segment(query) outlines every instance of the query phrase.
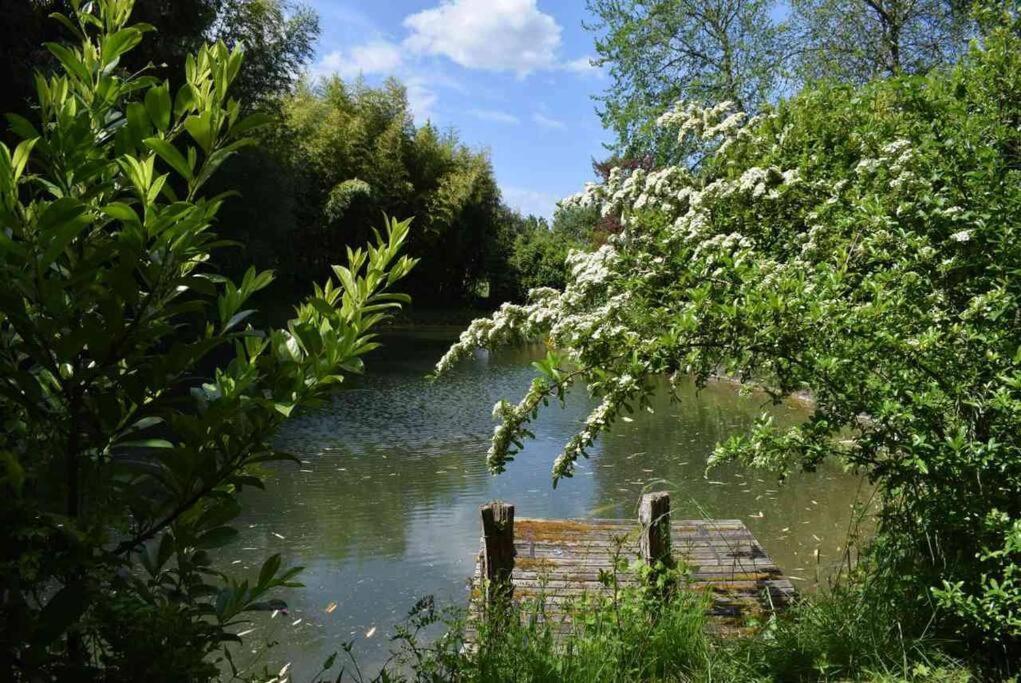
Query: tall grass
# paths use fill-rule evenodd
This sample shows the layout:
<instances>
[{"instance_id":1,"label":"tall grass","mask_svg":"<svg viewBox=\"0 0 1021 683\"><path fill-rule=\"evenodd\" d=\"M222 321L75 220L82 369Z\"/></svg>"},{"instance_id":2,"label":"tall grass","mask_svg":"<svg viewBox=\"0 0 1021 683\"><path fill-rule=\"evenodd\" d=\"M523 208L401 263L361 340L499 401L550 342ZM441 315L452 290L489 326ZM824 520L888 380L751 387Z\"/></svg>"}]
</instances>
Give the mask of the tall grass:
<instances>
[{"instance_id":1,"label":"tall grass","mask_svg":"<svg viewBox=\"0 0 1021 683\"><path fill-rule=\"evenodd\" d=\"M943 681L954 683L977 680L961 663L945 653L944 645L903 626L892 602L877 587L851 583L838 585L803 598L784 613L776 616L752 636L719 643L721 650L726 652L726 665L715 680L754 681Z\"/></svg>"},{"instance_id":2,"label":"tall grass","mask_svg":"<svg viewBox=\"0 0 1021 683\"><path fill-rule=\"evenodd\" d=\"M708 615L712 595L684 588L684 570L651 570L635 565L619 567L602 578L607 591L572 599L552 616L549 597L540 594L532 599L487 610L486 618L467 619L461 610L436 611L431 601L422 601L395 632L393 660L371 678L346 669L337 680L388 681L491 683L584 683L681 682L850 681L932 683L961 683L1006 679L981 677L944 653L942 645L919 635L907 636L899 625L893 599L876 586L849 582L803 599L756 628L737 635L720 633ZM444 629L439 637L423 645L424 635L437 626ZM640 572L637 582L622 581L622 572Z\"/></svg>"},{"instance_id":3,"label":"tall grass","mask_svg":"<svg viewBox=\"0 0 1021 683\"><path fill-rule=\"evenodd\" d=\"M664 602L657 587L619 587L611 594L580 598L566 607L566 617L549 618L541 598L488 623L480 631L475 651L467 654L462 671L465 680L478 681L568 682L674 680L691 677L706 667L710 657L711 641L707 634L708 596L683 590Z\"/></svg>"}]
</instances>

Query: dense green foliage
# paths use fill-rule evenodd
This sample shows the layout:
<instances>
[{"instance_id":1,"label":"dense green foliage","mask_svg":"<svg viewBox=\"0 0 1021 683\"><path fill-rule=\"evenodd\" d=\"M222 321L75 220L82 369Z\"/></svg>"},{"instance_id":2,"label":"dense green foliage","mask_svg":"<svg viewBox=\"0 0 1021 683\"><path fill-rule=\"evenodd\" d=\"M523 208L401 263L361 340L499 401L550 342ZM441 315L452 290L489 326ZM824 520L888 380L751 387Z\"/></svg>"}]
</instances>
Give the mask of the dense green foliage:
<instances>
[{"instance_id":1,"label":"dense green foliage","mask_svg":"<svg viewBox=\"0 0 1021 683\"><path fill-rule=\"evenodd\" d=\"M243 47L246 54L245 62L234 84L234 92L244 106L265 105L292 87L298 74L312 53L312 46L319 32L318 17L311 10L284 0L136 0L133 16L135 21L157 27L160 39L146 41L122 57L120 66L132 73L145 68L149 74L170 81L174 88L183 85L185 59L208 41L222 41L229 47ZM66 28L48 18L53 11L69 14L72 8L71 0L24 0L4 4L4 20L0 25L0 42L4 47L5 58L0 64L0 81L6 85L0 93L0 111L25 114L35 94L33 74L37 69L50 70L58 67L58 61L43 46L44 42L66 40Z\"/></svg>"},{"instance_id":2,"label":"dense green foliage","mask_svg":"<svg viewBox=\"0 0 1021 683\"><path fill-rule=\"evenodd\" d=\"M707 610L713 595L675 588L687 578L684 568L650 570L646 565L611 550L614 569L599 576L607 591L577 597L548 610L555 588L508 608L490 609L487 619L467 623L460 609L437 610L431 599L422 599L392 636L398 646L390 663L369 679L354 666L353 681L427 681L609 683L658 681L767 683L771 681L855 680L875 682L967 683L976 679L960 663L940 652L936 641L909 638L885 627L890 617L886 603L872 603L859 594L844 591L795 605L783 615L769 619L754 636L737 637L714 632ZM423 636L437 621L446 627L443 637L426 643ZM478 646L462 647L469 632ZM561 627L571 624L571 635L565 639ZM326 672L338 665L334 657Z\"/></svg>"},{"instance_id":3,"label":"dense green foliage","mask_svg":"<svg viewBox=\"0 0 1021 683\"><path fill-rule=\"evenodd\" d=\"M721 372L761 386L777 398L808 389L815 400L811 418L794 428L779 428L766 415L751 433L720 445L714 460L734 459L782 473L836 458L875 482L883 505L867 575L880 596L896 596L888 628L943 638L950 650L1007 667L1021 656L1021 440L1021 340L1018 316L1021 300L1021 32L1016 14L1002 11L982 17L988 31L956 68L944 72L877 81L862 87L831 85L808 89L761 116L749 118L724 107L679 106L661 121L715 148L694 171L685 165L617 173L576 200L620 216L625 230L594 253L573 255L565 291L538 290L527 306L506 305L492 319L476 321L437 367L442 372L471 348L544 335L563 355L552 357L519 404L500 403L488 463L498 472L512 459L542 403L580 381L602 400L554 464L554 479L569 476L599 433L648 396L650 375L691 374L701 383Z\"/></svg>"},{"instance_id":4,"label":"dense green foliage","mask_svg":"<svg viewBox=\"0 0 1021 683\"><path fill-rule=\"evenodd\" d=\"M263 148L232 166L230 175L243 177L244 200L226 206L227 235L246 244L251 257L302 284L328 269L329 260L349 246L363 242L369 235L366 227L382 213L416 216L416 229L409 239L409 254L427 257L406 286L419 300L452 304L470 299L486 284L504 275L514 219L501 205L500 195L487 154L468 149L453 132L442 132L430 124L414 125L403 87L394 80L377 89L359 82L348 84L335 77L317 85L303 84L280 102L281 119L264 137ZM492 293L506 299L507 291Z\"/></svg>"},{"instance_id":5,"label":"dense green foliage","mask_svg":"<svg viewBox=\"0 0 1021 683\"><path fill-rule=\"evenodd\" d=\"M568 274L567 258L571 250L583 250L599 245L601 220L598 210L594 208L581 208L569 207L558 209L554 215L553 224L549 225L546 220L533 217L519 220L512 232L514 239L509 251L508 273L513 283L514 301L524 301L531 289L542 287L564 288Z\"/></svg>"},{"instance_id":6,"label":"dense green foliage","mask_svg":"<svg viewBox=\"0 0 1021 683\"><path fill-rule=\"evenodd\" d=\"M224 271L240 276L250 263L273 269L293 291L308 292L314 280L328 275L330 263L371 236L367 227L382 215L416 215L418 228L409 238L409 252L430 257L405 286L427 305L458 306L485 296L494 301L521 298L524 289L510 260L522 219L502 204L487 154L467 148L453 131L441 131L432 125L414 126L403 87L393 80L376 89L361 82L345 83L336 77L315 83L301 79L318 33L318 18L312 10L285 0L191 0L169 3L158 0L137 0L133 17L158 29L160 40L147 41L122 57L119 67L168 80L174 90L183 84L185 58L208 40L222 40L229 48L243 47L246 57L232 88L244 109L271 112L273 123L259 133L259 145L239 151L210 185L211 192L235 192L240 196L227 200L219 216L219 233L242 244L243 250L216 256ZM52 70L60 64L40 43L66 37L66 28L46 18L49 12L67 7L69 0L48 0L20 5L2 26L4 44L12 46L11 57L0 66L9 71L9 86L0 97L0 104L24 116L30 112L28 98L34 93L33 68Z\"/></svg>"},{"instance_id":7,"label":"dense green foliage","mask_svg":"<svg viewBox=\"0 0 1021 683\"><path fill-rule=\"evenodd\" d=\"M203 196L203 185L265 119L240 116L242 105L227 93L242 69L242 54L219 43L187 59L180 88L118 67L151 27L128 24L132 0L98 0L59 20L80 39L77 45L47 44L61 68L51 77L38 76L38 120L11 115L9 135L19 141L13 150L0 143L0 405L4 418L0 444L0 673L4 680L182 681L207 679L231 665L229 645L247 612L281 607L270 592L294 584L297 569L283 568L279 555L267 559L256 577L232 577L217 569L209 552L237 536L229 522L240 512L236 497L244 487L259 487L258 464L286 458L268 442L276 427L298 407L314 401L363 365L361 357L375 346L371 331L406 297L386 291L411 270L414 261L399 255L409 224L392 221L370 249L347 251L347 264L302 304L284 329L258 329L248 300L272 282L273 274L249 269L238 283L221 276L210 259L221 246L212 230L223 198Z\"/></svg>"},{"instance_id":8,"label":"dense green foliage","mask_svg":"<svg viewBox=\"0 0 1021 683\"><path fill-rule=\"evenodd\" d=\"M297 571L271 556L253 578L232 577L216 566L211 551L232 541L240 491L262 486L259 465L287 458L272 446L271 435L295 410L323 398L374 349L373 330L408 298L389 291L424 256L406 285L430 302L531 298L474 323L437 367L441 373L473 349L532 337L552 348L520 403L498 402L489 465L498 473L514 458L542 406L581 382L600 402L553 465L554 481L571 476L600 433L648 398L657 375L692 376L701 384L722 373L762 387L776 399L807 390L815 403L807 422L782 428L764 415L752 432L719 445L711 465L731 458L784 475L835 458L874 482L881 502L877 533L850 583L768 622L755 637L727 642L707 635L704 597L656 585L574 605L576 633L563 646L544 620L512 612L480 625L479 648L462 649L463 623L424 649L415 639L440 618L427 600L414 611L400 662L420 680L802 680L816 678L965 679L950 655L996 675L1016 673L1021 651L1021 29L1015 3L990 3L967 21L958 3L796 1L790 27L773 25L763 2L590 2L604 32L598 48L614 79L603 113L630 157L546 221L518 216L501 204L489 159L431 125L415 126L399 83L294 82L316 32L314 15L277 0L138 1L138 15L166 30L161 40L143 40L149 24L128 25L132 0L67 1L72 11L48 29L41 16L61 2L25 2L4 26L14 110L0 145L0 365L0 674L13 680L204 680L234 669L232 645L248 612L281 608L273 589L294 586ZM257 328L251 301L274 277L247 265L249 258L280 271L294 288L324 277L282 329ZM48 43L43 74L25 79L39 39L72 33L76 46ZM832 79L771 106L786 76ZM416 226L386 219L383 234L367 229L385 213L418 216ZM229 256L214 230L248 248ZM984 32L962 58L964 40L978 25ZM245 201L210 193L241 185ZM37 109L20 101L34 90Z\"/></svg>"}]
</instances>

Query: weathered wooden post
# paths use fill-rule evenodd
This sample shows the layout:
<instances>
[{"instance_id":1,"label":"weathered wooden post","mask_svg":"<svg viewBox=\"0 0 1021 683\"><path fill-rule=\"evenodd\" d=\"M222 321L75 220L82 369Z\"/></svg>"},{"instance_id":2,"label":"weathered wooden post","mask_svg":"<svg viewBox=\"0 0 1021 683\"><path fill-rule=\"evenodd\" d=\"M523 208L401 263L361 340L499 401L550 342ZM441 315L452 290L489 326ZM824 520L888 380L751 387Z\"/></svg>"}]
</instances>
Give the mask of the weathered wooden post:
<instances>
[{"instance_id":1,"label":"weathered wooden post","mask_svg":"<svg viewBox=\"0 0 1021 683\"><path fill-rule=\"evenodd\" d=\"M640 503L639 516L641 527L640 550L644 560L651 568L660 562L669 567L672 563L671 548L670 499L669 492L656 492L643 495Z\"/></svg>"},{"instance_id":2,"label":"weathered wooden post","mask_svg":"<svg viewBox=\"0 0 1021 683\"><path fill-rule=\"evenodd\" d=\"M482 505L481 512L483 527L483 548L481 562L481 573L486 593L485 597L487 606L497 602L509 600L512 596L513 587L511 577L514 566L514 505L497 501Z\"/></svg>"}]
</instances>

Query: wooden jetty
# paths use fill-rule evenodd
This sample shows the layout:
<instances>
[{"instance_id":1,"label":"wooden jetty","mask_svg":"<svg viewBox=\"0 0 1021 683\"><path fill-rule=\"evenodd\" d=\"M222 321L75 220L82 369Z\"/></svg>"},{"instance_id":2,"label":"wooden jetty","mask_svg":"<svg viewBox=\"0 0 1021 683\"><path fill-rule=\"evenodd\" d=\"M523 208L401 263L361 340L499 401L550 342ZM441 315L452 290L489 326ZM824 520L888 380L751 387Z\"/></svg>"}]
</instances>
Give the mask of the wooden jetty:
<instances>
[{"instance_id":1,"label":"wooden jetty","mask_svg":"<svg viewBox=\"0 0 1021 683\"><path fill-rule=\"evenodd\" d=\"M655 566L656 562L679 563L688 569L688 588L710 592L709 612L713 629L725 632L744 630L752 618L760 620L770 612L788 605L796 591L741 520L670 520L670 501L667 493L651 493L642 497L637 521L600 519L584 520L514 519L514 505L495 501L481 507L483 534L473 582L471 615L479 617L487 604L508 596L516 602L532 601L541 602L547 622L568 625L571 619L563 607L584 594L604 593L608 590L600 580L601 572L613 572L614 558L639 559ZM638 580L631 572L617 575L621 585L632 584Z\"/></svg>"}]
</instances>

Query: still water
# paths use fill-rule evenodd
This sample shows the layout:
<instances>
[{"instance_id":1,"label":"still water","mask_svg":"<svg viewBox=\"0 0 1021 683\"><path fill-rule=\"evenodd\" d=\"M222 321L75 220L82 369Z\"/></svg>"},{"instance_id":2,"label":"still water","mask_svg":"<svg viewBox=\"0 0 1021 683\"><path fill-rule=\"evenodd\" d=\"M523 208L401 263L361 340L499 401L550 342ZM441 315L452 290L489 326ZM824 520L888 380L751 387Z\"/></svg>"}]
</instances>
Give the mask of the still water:
<instances>
[{"instance_id":1,"label":"still water","mask_svg":"<svg viewBox=\"0 0 1021 683\"><path fill-rule=\"evenodd\" d=\"M326 657L352 639L362 667L372 669L388 652L387 634L421 596L434 595L438 603L464 603L480 536L479 504L498 498L515 503L518 517L635 517L638 498L648 488L671 491L675 519L697 517L742 518L777 563L804 591L840 561L854 503L861 495L860 480L833 467L792 478L782 485L767 474L727 466L705 474L705 462L717 442L749 427L766 403L763 395L741 396L733 385L718 382L697 393L693 385L683 388L681 403L670 403L664 390L654 403L654 412L639 412L601 439L573 478L551 487L550 468L563 443L572 435L594 404L584 391L572 392L564 409L552 404L532 428L536 436L501 476L491 476L483 461L492 429L491 408L500 397L517 401L534 374L535 348L480 352L449 376L431 383L424 377L460 331L451 326L392 333L382 339L386 346L368 359L369 373L335 395L329 405L293 419L279 436L279 443L303 462L277 467L267 489L244 495L241 540L228 551L228 563L255 571L264 557L280 551L288 564L304 566L304 588L286 593L290 613L257 620L246 642L278 642L257 658L277 667L290 661L293 681L309 680ZM809 408L795 402L771 409L781 422L803 419Z\"/></svg>"}]
</instances>

